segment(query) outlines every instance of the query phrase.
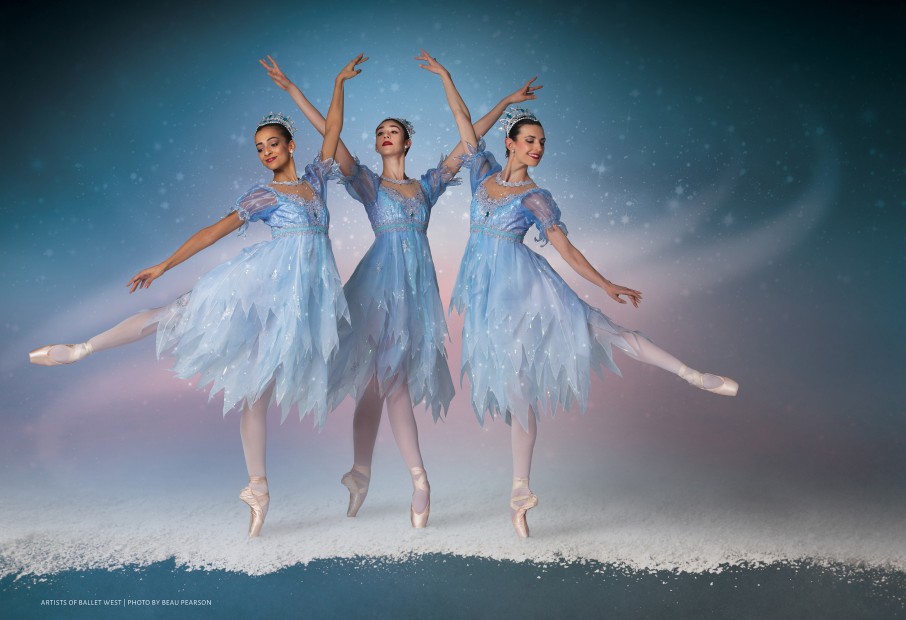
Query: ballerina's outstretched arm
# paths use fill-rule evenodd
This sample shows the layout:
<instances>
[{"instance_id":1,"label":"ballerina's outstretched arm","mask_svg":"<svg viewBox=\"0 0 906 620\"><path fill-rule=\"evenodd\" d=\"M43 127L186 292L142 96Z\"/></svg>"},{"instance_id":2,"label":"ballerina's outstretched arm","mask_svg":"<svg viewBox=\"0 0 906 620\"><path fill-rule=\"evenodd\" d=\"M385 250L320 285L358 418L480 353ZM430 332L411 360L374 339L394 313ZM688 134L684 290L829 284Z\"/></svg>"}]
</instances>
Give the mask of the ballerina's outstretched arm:
<instances>
[{"instance_id":1,"label":"ballerina's outstretched arm","mask_svg":"<svg viewBox=\"0 0 906 620\"><path fill-rule=\"evenodd\" d=\"M490 130L509 105L537 99L535 92L544 86L533 84L537 78L533 77L515 91L501 99L490 111L472 125L469 110L455 86L448 70L424 50L421 50L421 54L415 59L424 63L418 66L441 77L447 99L460 133L460 142L448 156L443 165L455 174L460 168L462 164L461 156L468 151L467 145L477 146L477 142Z\"/></svg>"},{"instance_id":2,"label":"ballerina's outstretched arm","mask_svg":"<svg viewBox=\"0 0 906 620\"><path fill-rule=\"evenodd\" d=\"M584 278L602 289L610 298L619 303L623 304L627 302L620 296L624 296L637 308L642 300L642 292L615 284L607 279L594 268L580 250L574 246L563 231L556 225L552 225L546 232L549 241L574 271Z\"/></svg>"},{"instance_id":3,"label":"ballerina's outstretched arm","mask_svg":"<svg viewBox=\"0 0 906 620\"><path fill-rule=\"evenodd\" d=\"M324 135L326 131L326 119L318 110L305 96L295 83L290 80L282 71L274 59L269 54L266 59L259 59L259 63L266 69L268 75L278 87L288 92L303 114L315 130ZM344 175L350 175L354 171L355 160L342 140L338 140L334 157Z\"/></svg>"},{"instance_id":4,"label":"ballerina's outstretched arm","mask_svg":"<svg viewBox=\"0 0 906 620\"><path fill-rule=\"evenodd\" d=\"M130 293L134 293L137 289L150 287L151 283L169 270L241 227L243 223L237 212L233 211L217 222L196 232L187 240L166 260L152 267L147 268L139 272L125 285L131 288Z\"/></svg>"}]
</instances>

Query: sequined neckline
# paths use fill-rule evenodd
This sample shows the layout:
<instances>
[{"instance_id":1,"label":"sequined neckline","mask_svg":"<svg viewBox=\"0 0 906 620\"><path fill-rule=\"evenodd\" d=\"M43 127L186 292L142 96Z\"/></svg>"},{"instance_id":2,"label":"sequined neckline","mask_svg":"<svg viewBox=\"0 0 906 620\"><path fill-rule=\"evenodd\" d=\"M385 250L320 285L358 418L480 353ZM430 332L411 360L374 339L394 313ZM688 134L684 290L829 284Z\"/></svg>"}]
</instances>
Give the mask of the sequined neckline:
<instances>
[{"instance_id":1,"label":"sequined neckline","mask_svg":"<svg viewBox=\"0 0 906 620\"><path fill-rule=\"evenodd\" d=\"M504 181L501 176L501 172L497 172L494 178L497 184L504 187L522 187L534 184L534 182L531 178L524 181L516 182L512 182Z\"/></svg>"},{"instance_id":2,"label":"sequined neckline","mask_svg":"<svg viewBox=\"0 0 906 620\"><path fill-rule=\"evenodd\" d=\"M285 197L294 202L305 204L310 204L315 203L320 204L320 197L313 187L304 179L301 179L292 185L296 186L308 184L311 190L311 198L306 198L297 193L281 191L279 188L270 188L281 196ZM271 185L277 184L290 185L289 182L280 183L278 182L272 182Z\"/></svg>"},{"instance_id":3,"label":"sequined neckline","mask_svg":"<svg viewBox=\"0 0 906 620\"><path fill-rule=\"evenodd\" d=\"M391 192L395 195L398 196L400 201L408 206L414 202L420 205L426 202L423 196L422 190L420 186L414 195L410 196L407 196L397 189L398 188L381 185L380 189Z\"/></svg>"},{"instance_id":4,"label":"sequined neckline","mask_svg":"<svg viewBox=\"0 0 906 620\"><path fill-rule=\"evenodd\" d=\"M393 184L402 185L406 185L414 183L418 181L417 179L413 179L411 178L399 180L398 179L394 179L381 175L380 178L382 181L386 181Z\"/></svg>"},{"instance_id":5,"label":"sequined neckline","mask_svg":"<svg viewBox=\"0 0 906 620\"><path fill-rule=\"evenodd\" d=\"M298 178L293 181L271 181L270 184L275 185L298 185L306 182L303 178Z\"/></svg>"},{"instance_id":6,"label":"sequined neckline","mask_svg":"<svg viewBox=\"0 0 906 620\"><path fill-rule=\"evenodd\" d=\"M537 187L529 188L520 192L515 192L501 196L502 197L496 199L491 197L487 192L486 183L480 183L474 196L481 202L491 206L495 209L511 202L514 198L521 197L532 191L537 189Z\"/></svg>"},{"instance_id":7,"label":"sequined neckline","mask_svg":"<svg viewBox=\"0 0 906 620\"><path fill-rule=\"evenodd\" d=\"M281 196L292 202L305 205L316 204L320 205L320 197L315 194L309 200L300 195L291 193L281 192L274 190Z\"/></svg>"},{"instance_id":8,"label":"sequined neckline","mask_svg":"<svg viewBox=\"0 0 906 620\"><path fill-rule=\"evenodd\" d=\"M283 192L276 188L271 188L277 195L291 203L297 205L306 211L314 224L322 224L326 222L326 209L324 204L317 192L311 187L312 193L312 197L307 199L300 195L295 193ZM300 184L308 182L304 179L300 179Z\"/></svg>"}]
</instances>

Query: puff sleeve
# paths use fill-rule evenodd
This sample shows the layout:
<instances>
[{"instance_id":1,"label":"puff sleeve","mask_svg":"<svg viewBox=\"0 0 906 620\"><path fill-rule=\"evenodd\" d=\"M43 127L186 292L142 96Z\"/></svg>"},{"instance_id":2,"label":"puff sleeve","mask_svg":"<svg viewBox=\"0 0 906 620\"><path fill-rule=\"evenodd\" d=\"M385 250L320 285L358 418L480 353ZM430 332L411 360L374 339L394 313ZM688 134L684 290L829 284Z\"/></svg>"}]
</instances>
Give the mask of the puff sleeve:
<instances>
[{"instance_id":1,"label":"puff sleeve","mask_svg":"<svg viewBox=\"0 0 906 620\"><path fill-rule=\"evenodd\" d=\"M352 198L364 205L370 205L375 203L377 199L377 194L380 183L380 177L377 175L366 166L362 165L356 157L354 167L350 175L341 177L340 182L346 189Z\"/></svg>"},{"instance_id":2,"label":"puff sleeve","mask_svg":"<svg viewBox=\"0 0 906 620\"><path fill-rule=\"evenodd\" d=\"M421 178L421 184L428 202L429 208L433 206L449 186L459 185L461 181L447 168L443 164L446 158L442 156L438 166L427 171Z\"/></svg>"},{"instance_id":3,"label":"puff sleeve","mask_svg":"<svg viewBox=\"0 0 906 620\"><path fill-rule=\"evenodd\" d=\"M525 216L531 224L535 225L539 232L539 237L535 239L545 245L549 242L547 232L550 228L557 226L564 234L568 234L566 227L561 220L561 211L548 190L539 189L528 194L524 197L522 203L525 210Z\"/></svg>"},{"instance_id":4,"label":"puff sleeve","mask_svg":"<svg viewBox=\"0 0 906 620\"><path fill-rule=\"evenodd\" d=\"M276 198L274 191L264 186L259 185L252 188L237 200L235 208L233 209L244 223L237 232L240 236L244 236L248 226L248 222L256 221L265 219L278 208L279 204Z\"/></svg>"},{"instance_id":5,"label":"puff sleeve","mask_svg":"<svg viewBox=\"0 0 906 620\"><path fill-rule=\"evenodd\" d=\"M338 179L342 177L339 166L333 159L321 160L320 155L318 155L311 164L307 165L305 169L304 178L308 182L323 201L326 201L326 190L327 182L332 179Z\"/></svg>"},{"instance_id":6,"label":"puff sleeve","mask_svg":"<svg viewBox=\"0 0 906 620\"><path fill-rule=\"evenodd\" d=\"M470 183L473 194L481 184L492 174L499 172L502 168L496 161L493 155L486 150L485 141L479 140L477 148L467 144L468 149L468 153L462 156L463 166L470 170Z\"/></svg>"}]
</instances>

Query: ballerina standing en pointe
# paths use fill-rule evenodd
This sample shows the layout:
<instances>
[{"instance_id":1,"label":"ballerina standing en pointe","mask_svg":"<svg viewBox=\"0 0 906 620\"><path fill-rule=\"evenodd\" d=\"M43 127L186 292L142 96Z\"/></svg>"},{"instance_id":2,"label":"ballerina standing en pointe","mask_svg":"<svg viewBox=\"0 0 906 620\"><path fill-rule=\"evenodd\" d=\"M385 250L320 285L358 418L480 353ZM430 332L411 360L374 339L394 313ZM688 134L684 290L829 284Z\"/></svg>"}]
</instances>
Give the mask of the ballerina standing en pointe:
<instances>
[{"instance_id":1,"label":"ballerina standing en pointe","mask_svg":"<svg viewBox=\"0 0 906 620\"><path fill-rule=\"evenodd\" d=\"M440 164L414 179L406 176L405 158L412 144L413 126L405 119L390 116L379 123L375 131L375 149L383 162L380 176L354 158L340 140L336 157L350 195L364 205L376 238L344 287L353 324L341 330L341 341L331 393L341 399L348 392L356 402L353 424L354 465L340 480L349 490L348 516L355 517L362 505L369 489L372 460L384 400L394 437L412 477L413 489L409 520L414 528L426 526L430 509L430 491L418 440L418 430L411 407L423 403L436 420L448 407L454 393L445 351L447 329L426 231L433 206L448 186L459 182L454 177L461 164L458 155L441 158ZM287 91L317 131L324 131L324 119L293 82L286 77L272 57L261 61L276 85ZM476 126L476 132L483 136L510 101L509 97ZM525 85L517 93L532 87Z\"/></svg>"},{"instance_id":2,"label":"ballerina standing en pointe","mask_svg":"<svg viewBox=\"0 0 906 620\"><path fill-rule=\"evenodd\" d=\"M732 379L693 370L643 336L613 323L605 314L582 301L543 257L527 248L522 241L531 225L537 228L541 243L550 243L577 273L598 286L615 302L640 305L642 293L613 283L602 276L569 240L557 206L550 192L537 186L529 175L529 168L539 165L545 152L546 138L541 122L528 110L512 107L501 119L505 133L506 163L501 167L473 130L468 110L448 73L437 61L423 52L424 67L440 76L462 140L458 150L469 151L464 163L469 169L473 197L470 209L470 235L453 292L451 308L465 314L462 338L462 375L469 378L472 406L481 425L486 414L503 416L512 427L513 482L510 500L510 519L518 537L530 536L525 513L539 502L528 484L539 416L545 411L552 415L559 406L568 409L574 401L585 411L591 369L598 371L603 366L619 374L612 357L613 346L634 359L663 368L699 388L721 395L734 396L739 386Z\"/></svg>"},{"instance_id":3,"label":"ballerina standing en pointe","mask_svg":"<svg viewBox=\"0 0 906 620\"><path fill-rule=\"evenodd\" d=\"M224 392L224 413L241 407L240 432L249 479L239 498L250 507L249 537L259 536L270 502L266 471L266 413L271 401L280 405L283 421L293 407L301 418L311 412L322 426L327 415L329 365L339 346L338 324L348 325L349 316L328 234L329 216L325 201L327 180L340 174L333 160L342 126L344 83L362 72L356 66L368 60L361 54L347 64L336 78L320 152L299 178L294 158L294 123L282 114L267 114L256 127L255 144L261 163L274 174L272 181L251 187L226 217L194 234L164 262L139 272L127 284L131 292L148 287L164 273L230 233L246 227L249 221L261 221L271 228L272 239L246 248L240 255L202 276L194 288L167 306L143 311L83 343L71 345L49 345L30 352L31 363L48 366L73 363L102 350L127 344L156 333L158 357L167 353L175 358L174 372L183 379L200 375L199 387L211 384L210 393Z\"/></svg>"}]
</instances>

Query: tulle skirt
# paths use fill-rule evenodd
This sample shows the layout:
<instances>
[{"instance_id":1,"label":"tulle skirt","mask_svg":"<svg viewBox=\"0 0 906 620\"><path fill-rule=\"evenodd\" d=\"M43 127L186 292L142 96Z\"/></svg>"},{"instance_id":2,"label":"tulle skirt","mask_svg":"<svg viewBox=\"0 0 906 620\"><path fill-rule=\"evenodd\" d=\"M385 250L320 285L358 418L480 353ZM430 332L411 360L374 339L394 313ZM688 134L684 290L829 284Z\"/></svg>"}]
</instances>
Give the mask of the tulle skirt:
<instances>
[{"instance_id":1,"label":"tulle skirt","mask_svg":"<svg viewBox=\"0 0 906 620\"><path fill-rule=\"evenodd\" d=\"M415 230L406 229L378 235L345 286L345 294L350 307L351 325L341 326L339 351L332 375L331 395L340 400L349 393L357 402L373 377L383 396L400 381L406 381L413 406L423 403L436 421L447 409L455 392L447 361L445 343L448 334L430 249L425 234Z\"/></svg>"},{"instance_id":2,"label":"tulle skirt","mask_svg":"<svg viewBox=\"0 0 906 620\"><path fill-rule=\"evenodd\" d=\"M339 345L338 325L348 325L349 315L329 239L325 234L283 236L245 248L236 258L217 267L202 277L191 291L168 306L157 328L157 356L168 355L175 357L174 372L183 379L200 375L199 387L210 386L210 397L223 390L224 414L236 407L255 402L274 384L273 400L280 405L283 420L294 407L301 418L313 412L317 425L323 426L329 410L329 369Z\"/></svg>"},{"instance_id":3,"label":"tulle skirt","mask_svg":"<svg viewBox=\"0 0 906 620\"><path fill-rule=\"evenodd\" d=\"M484 424L485 414L504 415L508 424L514 415L523 427L527 427L530 408L538 417L542 411L554 415L558 407L568 409L576 401L584 413L587 403L591 368L600 375L603 366L620 375L612 356L612 346L632 351L622 335L628 331L613 322L599 310L582 301L545 259L519 242L474 232L470 237L454 289L451 307L464 315L461 376L470 379L472 407L480 423Z\"/></svg>"}]
</instances>

